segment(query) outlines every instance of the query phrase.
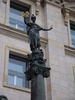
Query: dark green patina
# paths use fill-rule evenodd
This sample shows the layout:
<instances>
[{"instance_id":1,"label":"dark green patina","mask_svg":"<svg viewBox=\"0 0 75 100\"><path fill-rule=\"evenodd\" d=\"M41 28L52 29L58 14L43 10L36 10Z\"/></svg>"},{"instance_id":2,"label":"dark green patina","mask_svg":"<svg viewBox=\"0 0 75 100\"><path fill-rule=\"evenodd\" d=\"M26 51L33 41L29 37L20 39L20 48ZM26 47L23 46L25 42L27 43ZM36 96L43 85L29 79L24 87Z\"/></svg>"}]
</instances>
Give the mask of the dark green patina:
<instances>
[{"instance_id":1,"label":"dark green patina","mask_svg":"<svg viewBox=\"0 0 75 100\"><path fill-rule=\"evenodd\" d=\"M35 17L33 13L31 17L32 22L28 22L28 17L24 17L24 21L27 26L29 27L27 33L27 34L29 38L29 40L31 51L35 51L39 49L40 49L41 44L40 43L40 38L39 31L43 30L44 31L48 31L52 29L52 27L49 29L45 29L40 26L39 25L35 23L36 19L36 15Z\"/></svg>"}]
</instances>

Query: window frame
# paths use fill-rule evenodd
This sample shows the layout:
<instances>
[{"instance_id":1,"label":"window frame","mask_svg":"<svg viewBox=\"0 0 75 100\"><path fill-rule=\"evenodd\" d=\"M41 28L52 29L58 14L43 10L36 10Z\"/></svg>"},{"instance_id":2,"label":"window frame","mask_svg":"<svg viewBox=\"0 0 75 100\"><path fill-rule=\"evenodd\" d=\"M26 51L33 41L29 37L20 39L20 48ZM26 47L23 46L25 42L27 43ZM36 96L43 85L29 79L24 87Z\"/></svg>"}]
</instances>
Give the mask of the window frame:
<instances>
[{"instance_id":1,"label":"window frame","mask_svg":"<svg viewBox=\"0 0 75 100\"><path fill-rule=\"evenodd\" d=\"M17 86L17 85L8 84L8 70L9 58L9 54L13 54L18 55L22 57L27 59L27 56L25 56L29 53L31 52L29 52L24 50L18 47L10 46L6 46L5 49L5 58L4 71L3 82L3 86L6 87L18 90L28 92L30 93L31 91L30 87L29 88ZM30 82L29 85L30 86Z\"/></svg>"},{"instance_id":2,"label":"window frame","mask_svg":"<svg viewBox=\"0 0 75 100\"><path fill-rule=\"evenodd\" d=\"M73 47L74 48L75 48L72 43L71 32L70 24L75 24L75 18L70 16L69 19L69 25L68 26L69 30L68 28L69 32L69 46Z\"/></svg>"},{"instance_id":3,"label":"window frame","mask_svg":"<svg viewBox=\"0 0 75 100\"><path fill-rule=\"evenodd\" d=\"M29 82L27 81L25 75L24 77L24 73L20 72L19 72L15 70L10 69L10 66L7 67L9 67L8 70L8 78L11 74L14 78L13 83L13 85L17 85L18 87L17 82L17 78L22 78L23 80L23 86L22 87L26 88L24 87L29 88ZM29 67L28 64L28 62L26 58L20 57L18 54L18 56L14 54L11 54L10 52L9 57L9 61L10 59L14 60L21 61L25 63L26 63L26 68L23 66L23 70L27 71L25 70L29 69L27 67ZM9 81L8 84L10 84ZM15 82L15 80L16 80L16 81Z\"/></svg>"},{"instance_id":4,"label":"window frame","mask_svg":"<svg viewBox=\"0 0 75 100\"><path fill-rule=\"evenodd\" d=\"M73 44L75 44L75 41L74 43L75 40L75 39L72 38L73 35L74 37L75 35L74 36L72 32L71 31L72 30L74 30L75 32L75 23L71 22L70 25L71 38L72 44L74 48L75 48L75 45L74 46ZM74 28L73 29L73 27L74 27Z\"/></svg>"}]
</instances>

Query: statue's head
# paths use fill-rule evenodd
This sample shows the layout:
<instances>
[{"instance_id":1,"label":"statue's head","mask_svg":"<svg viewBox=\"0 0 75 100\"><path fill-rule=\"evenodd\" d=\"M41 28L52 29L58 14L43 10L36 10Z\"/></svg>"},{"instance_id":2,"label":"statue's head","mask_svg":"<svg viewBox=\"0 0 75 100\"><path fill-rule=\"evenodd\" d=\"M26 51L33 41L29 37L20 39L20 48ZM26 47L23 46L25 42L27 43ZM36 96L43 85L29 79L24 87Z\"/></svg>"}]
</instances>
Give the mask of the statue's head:
<instances>
[{"instance_id":1,"label":"statue's head","mask_svg":"<svg viewBox=\"0 0 75 100\"><path fill-rule=\"evenodd\" d=\"M31 19L33 22L34 24L36 20L36 16L33 14L32 13Z\"/></svg>"}]
</instances>

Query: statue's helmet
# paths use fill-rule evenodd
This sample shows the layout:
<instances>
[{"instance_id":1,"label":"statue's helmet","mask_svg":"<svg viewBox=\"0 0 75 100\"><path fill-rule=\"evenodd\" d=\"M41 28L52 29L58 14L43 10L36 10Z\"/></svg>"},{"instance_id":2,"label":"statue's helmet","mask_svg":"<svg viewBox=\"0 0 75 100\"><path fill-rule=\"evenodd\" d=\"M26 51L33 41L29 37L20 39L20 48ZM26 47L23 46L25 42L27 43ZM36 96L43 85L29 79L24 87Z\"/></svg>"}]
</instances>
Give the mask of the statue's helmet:
<instances>
[{"instance_id":1,"label":"statue's helmet","mask_svg":"<svg viewBox=\"0 0 75 100\"><path fill-rule=\"evenodd\" d=\"M33 14L32 13L31 19L34 23L36 20L36 16Z\"/></svg>"}]
</instances>

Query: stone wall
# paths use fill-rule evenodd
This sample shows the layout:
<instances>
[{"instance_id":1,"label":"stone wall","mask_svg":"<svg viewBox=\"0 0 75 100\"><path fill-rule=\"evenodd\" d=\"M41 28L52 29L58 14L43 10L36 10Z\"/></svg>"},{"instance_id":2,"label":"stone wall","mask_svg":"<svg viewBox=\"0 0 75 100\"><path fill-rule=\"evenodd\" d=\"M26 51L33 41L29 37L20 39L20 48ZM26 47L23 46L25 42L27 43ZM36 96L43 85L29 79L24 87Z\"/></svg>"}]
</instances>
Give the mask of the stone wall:
<instances>
[{"instance_id":1,"label":"stone wall","mask_svg":"<svg viewBox=\"0 0 75 100\"><path fill-rule=\"evenodd\" d=\"M5 22L5 3L3 3L3 0L0 0L0 22L4 24Z\"/></svg>"},{"instance_id":2,"label":"stone wall","mask_svg":"<svg viewBox=\"0 0 75 100\"><path fill-rule=\"evenodd\" d=\"M50 82L49 81L47 85L48 91L48 97L50 96L49 100L51 99L52 100L74 100L75 98L74 94L75 88L74 82L73 69L75 58L71 56L65 55L65 50L64 45L68 45L69 47L68 41L69 43L68 37L68 33L67 26L64 25L63 17L61 12L61 8L54 6L50 4L46 4L46 8L45 6L46 12L45 12L47 16L47 24L48 28L53 22L53 30L49 32L48 33L48 45L46 49L47 49L46 52L48 51L49 53L48 60L49 58L48 62L50 67L51 67L51 71ZM51 97L50 95L51 92Z\"/></svg>"}]
</instances>

